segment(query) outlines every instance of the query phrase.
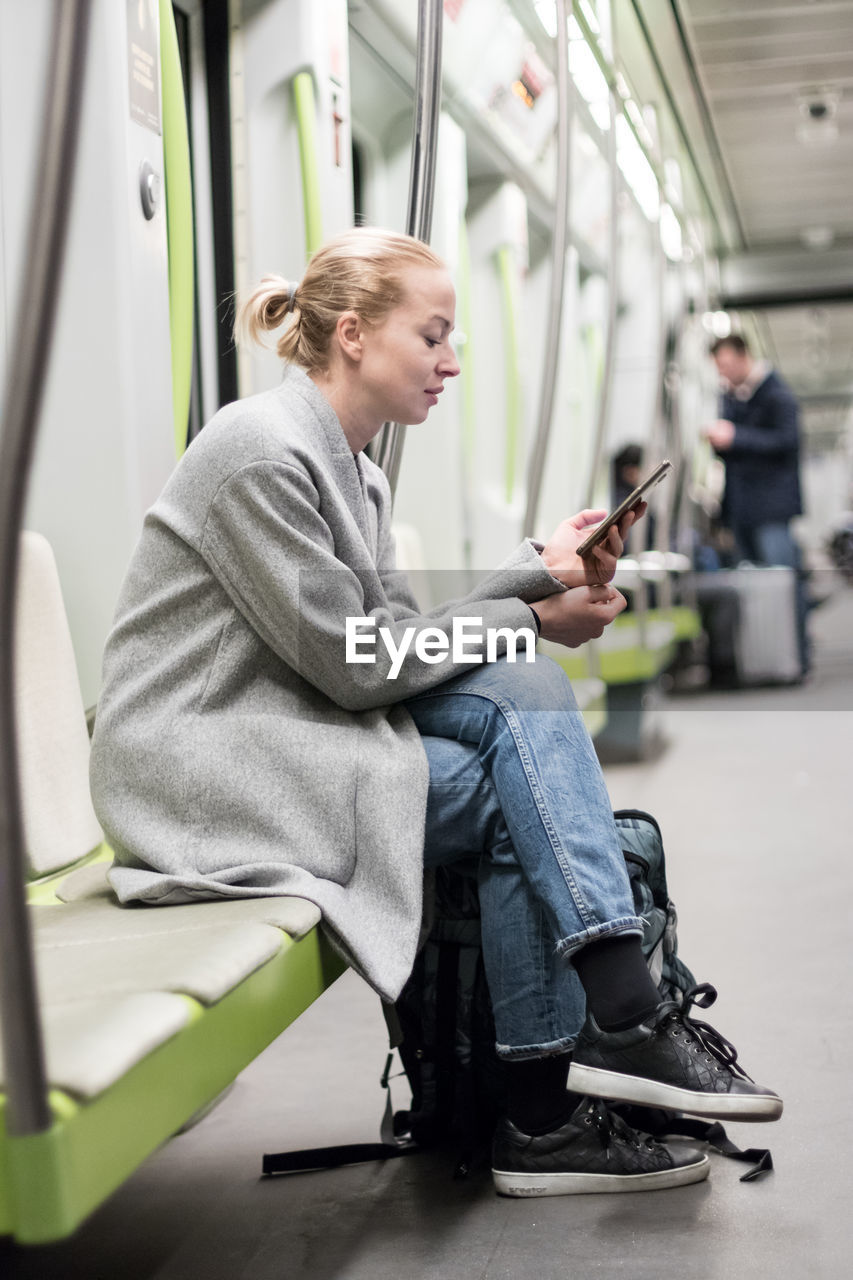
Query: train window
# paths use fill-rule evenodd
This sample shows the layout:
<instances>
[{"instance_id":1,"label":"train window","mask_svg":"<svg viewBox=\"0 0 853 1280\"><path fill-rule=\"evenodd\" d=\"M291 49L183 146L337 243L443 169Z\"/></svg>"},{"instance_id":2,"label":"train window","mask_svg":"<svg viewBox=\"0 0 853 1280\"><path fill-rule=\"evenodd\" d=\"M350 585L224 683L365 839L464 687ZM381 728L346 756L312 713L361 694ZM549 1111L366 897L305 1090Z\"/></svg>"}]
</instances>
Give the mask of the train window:
<instances>
[{"instance_id":1,"label":"train window","mask_svg":"<svg viewBox=\"0 0 853 1280\"><path fill-rule=\"evenodd\" d=\"M175 0L173 7L187 108L193 199L195 285L193 367L188 435L190 441L221 405L237 398L237 362L232 337L234 278L232 220L229 73L229 29L227 0Z\"/></svg>"}]
</instances>

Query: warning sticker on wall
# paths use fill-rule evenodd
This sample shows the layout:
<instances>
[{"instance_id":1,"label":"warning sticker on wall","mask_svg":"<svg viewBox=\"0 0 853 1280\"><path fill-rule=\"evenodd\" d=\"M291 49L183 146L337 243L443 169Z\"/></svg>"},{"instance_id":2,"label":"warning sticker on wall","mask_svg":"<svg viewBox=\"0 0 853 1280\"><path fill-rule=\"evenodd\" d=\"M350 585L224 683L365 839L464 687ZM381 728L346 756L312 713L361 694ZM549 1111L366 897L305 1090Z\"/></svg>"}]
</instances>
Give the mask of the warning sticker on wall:
<instances>
[{"instance_id":1,"label":"warning sticker on wall","mask_svg":"<svg viewBox=\"0 0 853 1280\"><path fill-rule=\"evenodd\" d=\"M159 65L159 32L157 0L126 0L130 115L134 120L158 134L161 132Z\"/></svg>"}]
</instances>

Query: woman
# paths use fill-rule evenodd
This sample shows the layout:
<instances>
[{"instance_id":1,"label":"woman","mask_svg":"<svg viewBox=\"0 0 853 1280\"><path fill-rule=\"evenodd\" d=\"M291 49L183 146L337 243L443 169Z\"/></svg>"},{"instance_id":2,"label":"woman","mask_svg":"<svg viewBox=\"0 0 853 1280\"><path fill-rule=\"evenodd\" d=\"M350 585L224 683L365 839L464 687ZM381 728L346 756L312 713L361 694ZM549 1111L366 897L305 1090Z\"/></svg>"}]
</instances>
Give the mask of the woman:
<instances>
[{"instance_id":1,"label":"woman","mask_svg":"<svg viewBox=\"0 0 853 1280\"><path fill-rule=\"evenodd\" d=\"M317 252L298 286L266 279L242 309L248 335L281 329L277 349L286 366L281 387L223 408L192 444L148 516L122 592L107 648L92 758L92 795L117 859L110 878L121 900L166 904L203 897L296 894L317 903L334 944L386 1001L396 998L413 964L420 922L422 867L480 852L484 955L511 1102L496 1143L496 1184L510 1195L671 1186L707 1176L707 1160L692 1152L677 1154L614 1123L607 1150L590 1132L590 1106L566 1091L567 1073L588 1004L590 1015L572 1065L649 1103L748 1118L782 1108L777 1098L711 1058L681 1016L662 1004L641 955L640 933L603 780L567 681L556 664L514 653L531 628L570 647L600 634L626 603L609 583L631 516L586 563L574 554L585 530L605 513L588 511L563 522L544 548L527 541L467 596L423 614L393 560L388 482L362 451L386 420L420 424L459 368L450 340L456 301L446 267L425 245L406 236L357 228ZM465 618L465 645L453 649L453 627Z\"/></svg>"}]
</instances>

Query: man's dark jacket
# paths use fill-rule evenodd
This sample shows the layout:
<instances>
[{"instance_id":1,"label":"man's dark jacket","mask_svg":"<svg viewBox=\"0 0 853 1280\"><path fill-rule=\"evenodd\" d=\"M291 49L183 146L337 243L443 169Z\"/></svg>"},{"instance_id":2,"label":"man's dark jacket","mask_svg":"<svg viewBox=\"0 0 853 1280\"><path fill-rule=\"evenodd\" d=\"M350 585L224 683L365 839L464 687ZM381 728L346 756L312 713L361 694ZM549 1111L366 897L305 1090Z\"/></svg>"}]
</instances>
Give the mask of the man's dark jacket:
<instances>
[{"instance_id":1,"label":"man's dark jacket","mask_svg":"<svg viewBox=\"0 0 853 1280\"><path fill-rule=\"evenodd\" d=\"M719 454L725 460L726 480L722 511L723 520L730 527L749 527L786 521L802 512L799 470L799 439L798 404L791 391L775 371L771 371L749 399L744 401L729 392L721 397L720 416L732 422L736 429L731 447Z\"/></svg>"}]
</instances>

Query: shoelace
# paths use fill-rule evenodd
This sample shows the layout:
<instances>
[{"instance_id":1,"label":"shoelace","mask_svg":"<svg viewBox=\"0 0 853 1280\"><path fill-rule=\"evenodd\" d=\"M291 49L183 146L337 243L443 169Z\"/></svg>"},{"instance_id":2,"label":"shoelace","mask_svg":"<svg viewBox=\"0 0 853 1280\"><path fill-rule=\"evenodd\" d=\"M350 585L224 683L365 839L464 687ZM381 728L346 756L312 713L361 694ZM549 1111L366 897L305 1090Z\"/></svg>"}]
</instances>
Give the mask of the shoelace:
<instances>
[{"instance_id":1,"label":"shoelace","mask_svg":"<svg viewBox=\"0 0 853 1280\"><path fill-rule=\"evenodd\" d=\"M724 1036L708 1023L690 1018L690 1012L694 1005L704 1009L709 1007L717 1000L717 991L710 983L702 983L690 988L685 994L682 1003L668 1002L661 1008L661 1023L674 1019L680 1022L694 1035L704 1050L731 1072L747 1080L753 1080L737 1062L737 1050Z\"/></svg>"},{"instance_id":2,"label":"shoelace","mask_svg":"<svg viewBox=\"0 0 853 1280\"><path fill-rule=\"evenodd\" d=\"M645 1145L651 1150L657 1145L656 1140L648 1135L642 1135L631 1127L620 1117L611 1112L601 1099L585 1098L584 1102L589 1104L588 1115L592 1124L596 1130L603 1147L608 1148L615 1134L639 1150L642 1146L641 1137L645 1139Z\"/></svg>"}]
</instances>

